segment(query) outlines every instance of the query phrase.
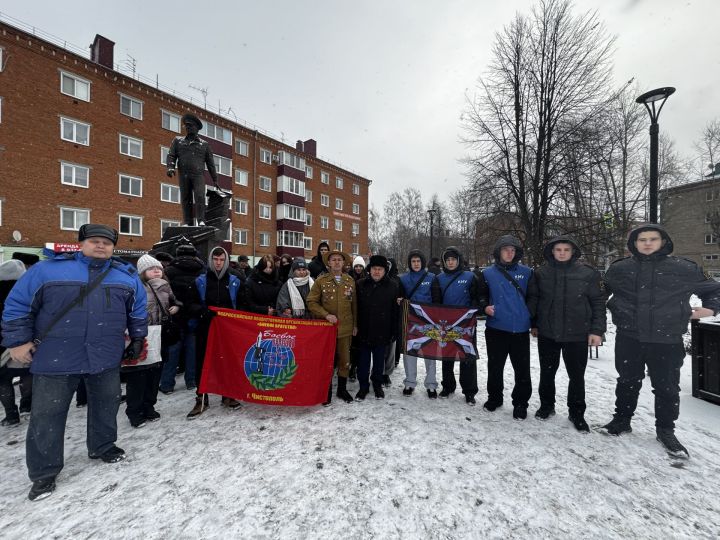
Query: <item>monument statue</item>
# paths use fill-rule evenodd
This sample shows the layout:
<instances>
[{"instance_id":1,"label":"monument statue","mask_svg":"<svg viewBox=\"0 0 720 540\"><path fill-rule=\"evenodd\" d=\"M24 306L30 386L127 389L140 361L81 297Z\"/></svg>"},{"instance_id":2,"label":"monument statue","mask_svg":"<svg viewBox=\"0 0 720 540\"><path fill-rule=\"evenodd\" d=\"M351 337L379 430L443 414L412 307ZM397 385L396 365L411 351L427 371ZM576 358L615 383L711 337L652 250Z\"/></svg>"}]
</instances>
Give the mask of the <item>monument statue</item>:
<instances>
[{"instance_id":1,"label":"monument statue","mask_svg":"<svg viewBox=\"0 0 720 540\"><path fill-rule=\"evenodd\" d=\"M171 144L166 163L168 177L174 177L176 170L176 163L179 169L179 185L184 225L193 226L193 217L197 218L199 226L205 226L206 216L204 168L206 166L215 187L219 191L217 183L217 174L212 152L207 141L202 139L197 135L204 125L195 115L188 113L181 118L186 133L186 137L176 137ZM195 213L193 213L193 201Z\"/></svg>"}]
</instances>

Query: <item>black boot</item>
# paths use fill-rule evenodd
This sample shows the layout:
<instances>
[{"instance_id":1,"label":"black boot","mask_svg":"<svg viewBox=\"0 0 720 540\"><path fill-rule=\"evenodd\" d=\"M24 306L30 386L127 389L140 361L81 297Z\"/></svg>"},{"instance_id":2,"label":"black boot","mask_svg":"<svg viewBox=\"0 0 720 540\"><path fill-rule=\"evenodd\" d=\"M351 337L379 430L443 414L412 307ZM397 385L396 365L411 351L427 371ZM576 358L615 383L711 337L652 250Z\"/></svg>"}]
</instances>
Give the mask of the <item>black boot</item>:
<instances>
[{"instance_id":1,"label":"black boot","mask_svg":"<svg viewBox=\"0 0 720 540\"><path fill-rule=\"evenodd\" d=\"M543 405L535 412L535 417L539 419L545 420L555 415L555 411L554 406L550 405Z\"/></svg>"},{"instance_id":2,"label":"black boot","mask_svg":"<svg viewBox=\"0 0 720 540\"><path fill-rule=\"evenodd\" d=\"M347 403L351 403L355 400L353 398L347 390L346 386L347 384L347 378L338 376L338 380L337 391L336 393L337 397L341 399Z\"/></svg>"},{"instance_id":3,"label":"black boot","mask_svg":"<svg viewBox=\"0 0 720 540\"><path fill-rule=\"evenodd\" d=\"M581 432L589 432L590 428L584 418L584 415L581 413L569 413L569 419L573 424L576 429Z\"/></svg>"},{"instance_id":4,"label":"black boot","mask_svg":"<svg viewBox=\"0 0 720 540\"><path fill-rule=\"evenodd\" d=\"M376 383L373 383L373 388L376 399L384 399L385 395L382 386L384 385Z\"/></svg>"},{"instance_id":5,"label":"black boot","mask_svg":"<svg viewBox=\"0 0 720 540\"><path fill-rule=\"evenodd\" d=\"M629 418L622 417L618 416L614 416L613 420L604 426L603 425L603 429L610 435L618 436L623 433L627 433L632 432L632 430Z\"/></svg>"},{"instance_id":6,"label":"black boot","mask_svg":"<svg viewBox=\"0 0 720 540\"><path fill-rule=\"evenodd\" d=\"M656 430L657 439L665 448L668 453L669 454L675 457L681 457L685 458L689 457L689 451L679 442L674 433L674 428L662 428L658 427Z\"/></svg>"}]
</instances>

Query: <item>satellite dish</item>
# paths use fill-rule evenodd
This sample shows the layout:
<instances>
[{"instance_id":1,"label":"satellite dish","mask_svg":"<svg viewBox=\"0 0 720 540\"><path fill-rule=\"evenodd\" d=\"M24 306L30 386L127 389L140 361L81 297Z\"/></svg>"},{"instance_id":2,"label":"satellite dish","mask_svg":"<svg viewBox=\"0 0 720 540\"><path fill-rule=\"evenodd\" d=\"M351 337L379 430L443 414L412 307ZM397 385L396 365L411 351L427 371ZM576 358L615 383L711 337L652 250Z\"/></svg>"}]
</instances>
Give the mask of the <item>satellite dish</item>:
<instances>
[{"instance_id":1,"label":"satellite dish","mask_svg":"<svg viewBox=\"0 0 720 540\"><path fill-rule=\"evenodd\" d=\"M22 239L22 235L20 231L16 230L14 230L12 234L12 236L15 242L20 242Z\"/></svg>"}]
</instances>

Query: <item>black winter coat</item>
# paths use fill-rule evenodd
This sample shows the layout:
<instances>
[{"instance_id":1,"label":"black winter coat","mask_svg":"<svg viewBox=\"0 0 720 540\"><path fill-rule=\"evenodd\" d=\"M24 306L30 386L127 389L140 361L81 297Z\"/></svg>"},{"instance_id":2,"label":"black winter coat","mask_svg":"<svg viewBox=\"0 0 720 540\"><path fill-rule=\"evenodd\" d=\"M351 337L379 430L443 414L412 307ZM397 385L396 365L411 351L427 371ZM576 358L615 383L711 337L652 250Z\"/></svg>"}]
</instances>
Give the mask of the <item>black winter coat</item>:
<instances>
[{"instance_id":1,"label":"black winter coat","mask_svg":"<svg viewBox=\"0 0 720 540\"><path fill-rule=\"evenodd\" d=\"M690 295L695 294L701 298L704 307L711 309L717 314L720 309L720 283L708 279L694 262L686 259L669 256L673 249L673 244L667 232L658 224L639 226L632 231L628 238L628 248L633 255L616 261L610 267L605 278L607 292L612 295L608 303L618 333L645 343L678 343L688 328L688 322L692 312L689 302ZM635 242L639 233L650 229L658 230L665 241L665 245L651 255L644 255L638 252Z\"/></svg>"},{"instance_id":2,"label":"black winter coat","mask_svg":"<svg viewBox=\"0 0 720 540\"><path fill-rule=\"evenodd\" d=\"M165 268L165 274L173 292L177 300L182 303L183 307L176 316L182 321L199 317L205 309L199 295L195 283L196 278L206 271L206 267L199 258L192 256L181 256L174 259L172 263Z\"/></svg>"},{"instance_id":3,"label":"black winter coat","mask_svg":"<svg viewBox=\"0 0 720 540\"><path fill-rule=\"evenodd\" d=\"M263 272L256 266L246 281L246 299L249 306L249 310L253 312L268 315L268 307L275 309L278 295L282 285L277 278L277 269L274 269L272 274L267 274ZM260 263L265 263L261 258Z\"/></svg>"},{"instance_id":4,"label":"black winter coat","mask_svg":"<svg viewBox=\"0 0 720 540\"><path fill-rule=\"evenodd\" d=\"M377 283L370 277L360 280L357 285L358 317L358 340L361 345L373 346L388 345L397 337L399 310L397 302L399 291L396 282L390 279L386 275Z\"/></svg>"},{"instance_id":5,"label":"black winter coat","mask_svg":"<svg viewBox=\"0 0 720 540\"><path fill-rule=\"evenodd\" d=\"M590 266L577 260L580 255L579 248L572 238L560 236L550 241L544 248L546 264L535 270L528 284L527 303L531 318L532 327L537 328L540 335L558 342L587 342L588 334L603 335L606 329L606 319L605 296L602 290L600 274ZM575 251L570 261L564 262L557 262L552 253L552 247L559 242L570 243Z\"/></svg>"}]
</instances>

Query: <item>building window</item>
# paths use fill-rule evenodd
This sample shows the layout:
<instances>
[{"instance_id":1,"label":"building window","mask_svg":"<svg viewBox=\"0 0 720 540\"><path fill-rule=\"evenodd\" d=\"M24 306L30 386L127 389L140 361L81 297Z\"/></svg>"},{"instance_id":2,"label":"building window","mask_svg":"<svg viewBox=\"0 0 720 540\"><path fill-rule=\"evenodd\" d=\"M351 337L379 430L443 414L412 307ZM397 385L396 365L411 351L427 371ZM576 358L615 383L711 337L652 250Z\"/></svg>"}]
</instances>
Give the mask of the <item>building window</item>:
<instances>
[{"instance_id":1,"label":"building window","mask_svg":"<svg viewBox=\"0 0 720 540\"><path fill-rule=\"evenodd\" d=\"M720 255L716 254L707 254L703 255L703 260L708 261L715 261L720 260Z\"/></svg>"},{"instance_id":2,"label":"building window","mask_svg":"<svg viewBox=\"0 0 720 540\"><path fill-rule=\"evenodd\" d=\"M239 169L235 169L235 183L239 185L246 186L248 185L248 171L243 170Z\"/></svg>"},{"instance_id":3,"label":"building window","mask_svg":"<svg viewBox=\"0 0 720 540\"><path fill-rule=\"evenodd\" d=\"M248 230L244 229L236 229L232 232L234 232L234 243L241 245L247 245Z\"/></svg>"},{"instance_id":4,"label":"building window","mask_svg":"<svg viewBox=\"0 0 720 540\"><path fill-rule=\"evenodd\" d=\"M321 194L320 200L321 206L329 207L329 196L325 194Z\"/></svg>"},{"instance_id":5,"label":"building window","mask_svg":"<svg viewBox=\"0 0 720 540\"><path fill-rule=\"evenodd\" d=\"M269 164L273 163L272 162L272 152L269 150L261 148L260 151L260 158L261 162Z\"/></svg>"},{"instance_id":6,"label":"building window","mask_svg":"<svg viewBox=\"0 0 720 540\"><path fill-rule=\"evenodd\" d=\"M218 174L230 177L232 176L232 162L230 159L214 154L214 161Z\"/></svg>"},{"instance_id":7,"label":"building window","mask_svg":"<svg viewBox=\"0 0 720 540\"><path fill-rule=\"evenodd\" d=\"M343 189L344 182L342 178L340 177L336 177L336 188L341 189Z\"/></svg>"},{"instance_id":8,"label":"building window","mask_svg":"<svg viewBox=\"0 0 720 540\"><path fill-rule=\"evenodd\" d=\"M63 140L82 145L89 146L90 125L88 124L67 118L60 117L61 137Z\"/></svg>"},{"instance_id":9,"label":"building window","mask_svg":"<svg viewBox=\"0 0 720 540\"><path fill-rule=\"evenodd\" d=\"M352 255L354 256L358 256L359 254L360 248L358 243L352 243Z\"/></svg>"},{"instance_id":10,"label":"building window","mask_svg":"<svg viewBox=\"0 0 720 540\"><path fill-rule=\"evenodd\" d=\"M119 136L119 150L121 154L141 159L143 154L143 140L134 138L121 134Z\"/></svg>"},{"instance_id":11,"label":"building window","mask_svg":"<svg viewBox=\"0 0 720 540\"><path fill-rule=\"evenodd\" d=\"M717 236L714 234L705 234L705 238L704 243L707 245L716 244L717 242Z\"/></svg>"},{"instance_id":12,"label":"building window","mask_svg":"<svg viewBox=\"0 0 720 540\"><path fill-rule=\"evenodd\" d=\"M179 187L171 184L161 183L161 201L166 202L178 204L180 203L180 192Z\"/></svg>"},{"instance_id":13,"label":"building window","mask_svg":"<svg viewBox=\"0 0 720 540\"><path fill-rule=\"evenodd\" d=\"M312 237L304 236L304 249L307 250L311 251L313 248L313 241Z\"/></svg>"},{"instance_id":14,"label":"building window","mask_svg":"<svg viewBox=\"0 0 720 540\"><path fill-rule=\"evenodd\" d=\"M167 163L167 157L169 153L169 147L167 147L161 146L160 151L161 149L161 164L165 166Z\"/></svg>"},{"instance_id":15,"label":"building window","mask_svg":"<svg viewBox=\"0 0 720 540\"><path fill-rule=\"evenodd\" d=\"M259 235L259 246L262 247L269 247L270 245L270 233L266 232L260 232Z\"/></svg>"},{"instance_id":16,"label":"building window","mask_svg":"<svg viewBox=\"0 0 720 540\"><path fill-rule=\"evenodd\" d=\"M271 219L271 206L266 204L260 203L259 204L259 217L262 219Z\"/></svg>"},{"instance_id":17,"label":"building window","mask_svg":"<svg viewBox=\"0 0 720 540\"><path fill-rule=\"evenodd\" d=\"M329 184L330 176L329 172L321 171L321 182L324 184Z\"/></svg>"},{"instance_id":18,"label":"building window","mask_svg":"<svg viewBox=\"0 0 720 540\"><path fill-rule=\"evenodd\" d=\"M182 132L181 131L181 116L171 113L167 111L161 110L161 124L162 128L178 133Z\"/></svg>"},{"instance_id":19,"label":"building window","mask_svg":"<svg viewBox=\"0 0 720 540\"><path fill-rule=\"evenodd\" d=\"M295 155L285 151L278 151L278 160L279 164L283 165L287 165L304 172L306 167L304 158L299 157Z\"/></svg>"},{"instance_id":20,"label":"building window","mask_svg":"<svg viewBox=\"0 0 720 540\"><path fill-rule=\"evenodd\" d=\"M360 188L359 184L355 184L355 182L352 187L352 191L353 195L360 195Z\"/></svg>"},{"instance_id":21,"label":"building window","mask_svg":"<svg viewBox=\"0 0 720 540\"><path fill-rule=\"evenodd\" d=\"M276 219L287 219L304 222L306 218L305 217L305 208L287 204L281 204L277 206L277 212Z\"/></svg>"},{"instance_id":22,"label":"building window","mask_svg":"<svg viewBox=\"0 0 720 540\"><path fill-rule=\"evenodd\" d=\"M329 218L324 216L321 216L320 219L320 228L323 229L328 229L329 227Z\"/></svg>"},{"instance_id":23,"label":"building window","mask_svg":"<svg viewBox=\"0 0 720 540\"><path fill-rule=\"evenodd\" d=\"M310 227L311 225L312 227L312 214L306 213L305 222L306 226Z\"/></svg>"},{"instance_id":24,"label":"building window","mask_svg":"<svg viewBox=\"0 0 720 540\"><path fill-rule=\"evenodd\" d=\"M358 203L353 203L352 206L352 213L355 214L359 214L360 212L360 208Z\"/></svg>"},{"instance_id":25,"label":"building window","mask_svg":"<svg viewBox=\"0 0 720 540\"><path fill-rule=\"evenodd\" d=\"M160 224L161 222L161 238L165 233L168 227L180 226L180 222L178 221L161 219Z\"/></svg>"},{"instance_id":26,"label":"building window","mask_svg":"<svg viewBox=\"0 0 720 540\"><path fill-rule=\"evenodd\" d=\"M236 198L234 201L234 212L238 214L247 215L248 211L248 201L246 200Z\"/></svg>"},{"instance_id":27,"label":"building window","mask_svg":"<svg viewBox=\"0 0 720 540\"><path fill-rule=\"evenodd\" d=\"M360 225L357 223L352 223L352 235L354 236L358 236L360 232Z\"/></svg>"},{"instance_id":28,"label":"building window","mask_svg":"<svg viewBox=\"0 0 720 540\"><path fill-rule=\"evenodd\" d=\"M286 176L280 176L277 180L277 187L278 191L286 192L298 195L304 197L305 195L305 182Z\"/></svg>"},{"instance_id":29,"label":"building window","mask_svg":"<svg viewBox=\"0 0 720 540\"><path fill-rule=\"evenodd\" d=\"M121 194L128 195L136 197L142 197L142 178L138 177L128 176L130 175L119 174L119 191Z\"/></svg>"},{"instance_id":30,"label":"building window","mask_svg":"<svg viewBox=\"0 0 720 540\"><path fill-rule=\"evenodd\" d=\"M142 224L143 218L139 216L123 215L119 215L119 233L121 234L135 236L142 236Z\"/></svg>"},{"instance_id":31,"label":"building window","mask_svg":"<svg viewBox=\"0 0 720 540\"><path fill-rule=\"evenodd\" d=\"M340 251L344 250L343 249L343 242L341 241L335 241L335 250Z\"/></svg>"},{"instance_id":32,"label":"building window","mask_svg":"<svg viewBox=\"0 0 720 540\"><path fill-rule=\"evenodd\" d=\"M272 192L271 183L271 179L268 177L260 176L259 179L259 189L262 191Z\"/></svg>"},{"instance_id":33,"label":"building window","mask_svg":"<svg viewBox=\"0 0 720 540\"><path fill-rule=\"evenodd\" d=\"M60 227L63 230L78 230L83 225L89 223L90 215L90 210L86 209L70 208L60 207L60 216L61 220Z\"/></svg>"},{"instance_id":34,"label":"building window","mask_svg":"<svg viewBox=\"0 0 720 540\"><path fill-rule=\"evenodd\" d=\"M338 210L342 210L343 208L343 200L338 198L336 198L335 205L335 209Z\"/></svg>"},{"instance_id":35,"label":"building window","mask_svg":"<svg viewBox=\"0 0 720 540\"><path fill-rule=\"evenodd\" d=\"M304 248L304 233L300 232L292 231L277 231L277 245L287 247L295 247Z\"/></svg>"},{"instance_id":36,"label":"building window","mask_svg":"<svg viewBox=\"0 0 720 540\"><path fill-rule=\"evenodd\" d=\"M61 87L61 93L68 95L77 99L89 102L90 100L90 81L64 71L60 71Z\"/></svg>"},{"instance_id":37,"label":"building window","mask_svg":"<svg viewBox=\"0 0 720 540\"><path fill-rule=\"evenodd\" d=\"M62 184L85 188L89 188L89 173L90 169L87 167L71 163L61 162L61 182Z\"/></svg>"},{"instance_id":38,"label":"building window","mask_svg":"<svg viewBox=\"0 0 720 540\"><path fill-rule=\"evenodd\" d=\"M232 143L232 135L231 131L225 128L218 126L207 121L203 122L203 127L200 133L208 137L225 143L231 145Z\"/></svg>"},{"instance_id":39,"label":"building window","mask_svg":"<svg viewBox=\"0 0 720 540\"><path fill-rule=\"evenodd\" d=\"M313 167L311 166L306 166L305 170L305 174L306 178L312 179L313 177Z\"/></svg>"},{"instance_id":40,"label":"building window","mask_svg":"<svg viewBox=\"0 0 720 540\"><path fill-rule=\"evenodd\" d=\"M305 201L308 202L312 202L312 191L307 189L306 188L305 195Z\"/></svg>"},{"instance_id":41,"label":"building window","mask_svg":"<svg viewBox=\"0 0 720 540\"><path fill-rule=\"evenodd\" d=\"M336 219L334 220L335 224L335 230L338 231L342 231L343 227L343 223L342 220Z\"/></svg>"},{"instance_id":42,"label":"building window","mask_svg":"<svg viewBox=\"0 0 720 540\"><path fill-rule=\"evenodd\" d=\"M120 94L120 110L121 114L140 120L142 120L143 116L143 102L125 95Z\"/></svg>"},{"instance_id":43,"label":"building window","mask_svg":"<svg viewBox=\"0 0 720 540\"><path fill-rule=\"evenodd\" d=\"M235 138L235 152L240 155L247 156L249 155L249 143L243 140Z\"/></svg>"}]
</instances>

